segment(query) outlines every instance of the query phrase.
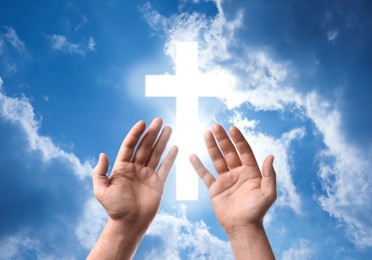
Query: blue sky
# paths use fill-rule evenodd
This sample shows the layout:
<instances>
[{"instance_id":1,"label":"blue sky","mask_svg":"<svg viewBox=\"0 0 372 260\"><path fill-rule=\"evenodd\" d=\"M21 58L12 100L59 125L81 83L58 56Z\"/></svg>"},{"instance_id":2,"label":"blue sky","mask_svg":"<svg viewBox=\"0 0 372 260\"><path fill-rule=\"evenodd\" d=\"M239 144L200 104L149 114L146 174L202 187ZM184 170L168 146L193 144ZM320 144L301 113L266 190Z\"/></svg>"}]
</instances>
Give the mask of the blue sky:
<instances>
[{"instance_id":1,"label":"blue sky","mask_svg":"<svg viewBox=\"0 0 372 260\"><path fill-rule=\"evenodd\" d=\"M62 1L0 1L0 209L0 259L81 259L87 255L105 224L106 214L93 198L90 174L100 151L107 153L112 162L123 138L132 125L142 118L148 122L159 116L175 129L175 98L145 98L145 74L174 74L175 44L180 41L197 41L199 45L199 69L201 73L217 73L229 77L232 83L220 98L199 98L199 125L206 128L213 124L213 117L225 126L234 124L240 127L252 145L259 162L268 154L274 154L278 180L278 199L265 220L265 225L277 259L370 259L372 255L372 122L371 88L372 84L372 5L367 1L256 1L131 1L102 0L94 2ZM232 255L227 238L214 216L205 187L199 182L199 200L195 202L175 201L175 174L174 170L167 183L160 211L138 250L135 259L230 259ZM204 151L198 151L207 165L211 166Z\"/></svg>"}]
</instances>

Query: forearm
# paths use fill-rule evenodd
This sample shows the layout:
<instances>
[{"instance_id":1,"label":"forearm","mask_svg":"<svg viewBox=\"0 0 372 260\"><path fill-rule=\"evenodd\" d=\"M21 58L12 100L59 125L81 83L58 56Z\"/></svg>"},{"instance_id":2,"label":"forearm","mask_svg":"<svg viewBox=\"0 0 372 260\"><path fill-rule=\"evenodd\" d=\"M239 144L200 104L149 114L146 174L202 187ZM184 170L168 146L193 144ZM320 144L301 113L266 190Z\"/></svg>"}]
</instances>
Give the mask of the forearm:
<instances>
[{"instance_id":1,"label":"forearm","mask_svg":"<svg viewBox=\"0 0 372 260\"><path fill-rule=\"evenodd\" d=\"M232 231L229 235L230 241L234 255L237 260L244 259L244 260L255 259L267 260L276 259L271 248L269 241L262 224L258 224L243 228Z\"/></svg>"},{"instance_id":2,"label":"forearm","mask_svg":"<svg viewBox=\"0 0 372 260\"><path fill-rule=\"evenodd\" d=\"M143 231L139 231L130 226L109 220L106 225L101 235L87 258L88 260L103 259L132 259L133 256L145 232Z\"/></svg>"}]
</instances>

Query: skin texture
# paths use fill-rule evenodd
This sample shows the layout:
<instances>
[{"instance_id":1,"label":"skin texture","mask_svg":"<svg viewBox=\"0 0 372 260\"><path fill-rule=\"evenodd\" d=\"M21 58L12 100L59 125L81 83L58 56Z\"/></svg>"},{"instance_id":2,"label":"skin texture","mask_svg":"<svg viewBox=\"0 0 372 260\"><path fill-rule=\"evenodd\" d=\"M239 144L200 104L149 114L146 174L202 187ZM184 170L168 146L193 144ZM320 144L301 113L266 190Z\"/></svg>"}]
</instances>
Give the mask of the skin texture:
<instances>
[{"instance_id":1,"label":"skin texture","mask_svg":"<svg viewBox=\"0 0 372 260\"><path fill-rule=\"evenodd\" d=\"M155 118L143 136L146 126L145 122L141 121L134 125L124 140L121 146L109 178L106 174L108 170L108 159L106 155L101 152L98 163L93 172L93 179L94 195L107 212L109 217L108 222L96 244L89 255L87 259L131 259L135 252L145 232L154 218L159 208L163 192L165 182L177 155L178 150L176 146L172 147L159 167L160 159L165 149L171 134L171 128L167 126L161 132L162 122L161 118ZM138 143L137 150L135 148Z\"/></svg>"},{"instance_id":2,"label":"skin texture","mask_svg":"<svg viewBox=\"0 0 372 260\"><path fill-rule=\"evenodd\" d=\"M196 155L191 155L190 160L194 168L208 189L213 207L217 218L229 237L232 248L236 259L275 259L263 226L263 218L270 207L276 199L276 174L273 167L273 156L268 156L263 163L262 174L258 166L252 150L245 138L235 126L229 129L231 140L221 125L215 124L211 131L207 131L204 136L205 142L211 159L218 175L217 179L213 176Z\"/></svg>"}]
</instances>

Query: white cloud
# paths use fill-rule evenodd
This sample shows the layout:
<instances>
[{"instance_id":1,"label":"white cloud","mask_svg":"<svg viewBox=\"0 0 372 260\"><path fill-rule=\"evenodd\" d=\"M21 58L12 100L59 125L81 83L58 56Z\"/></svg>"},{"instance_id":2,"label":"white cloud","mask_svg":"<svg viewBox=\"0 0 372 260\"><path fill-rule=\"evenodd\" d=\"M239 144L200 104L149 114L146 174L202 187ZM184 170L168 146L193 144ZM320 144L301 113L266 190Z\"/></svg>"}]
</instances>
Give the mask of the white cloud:
<instances>
[{"instance_id":1,"label":"white cloud","mask_svg":"<svg viewBox=\"0 0 372 260\"><path fill-rule=\"evenodd\" d=\"M165 45L165 53L175 62L176 48L176 41L199 41L199 66L201 70L206 69L210 69L211 64L215 64L215 62L228 59L231 56L228 50L229 44L234 44L234 39L235 31L242 26L242 16L239 11L234 20L230 21L227 20L224 15L219 1L217 1L217 6L220 12L212 19L198 13L182 13L177 15L173 15L168 18L163 16L153 9L150 3L146 2L142 9L143 14L149 25L156 31L161 30L165 33L168 39Z\"/></svg>"},{"instance_id":2,"label":"white cloud","mask_svg":"<svg viewBox=\"0 0 372 260\"><path fill-rule=\"evenodd\" d=\"M7 27L5 27L6 32L5 33L3 36L5 40L13 46L17 51L21 53L25 53L26 51L25 44L19 38L16 32L13 28Z\"/></svg>"},{"instance_id":3,"label":"white cloud","mask_svg":"<svg viewBox=\"0 0 372 260\"><path fill-rule=\"evenodd\" d=\"M194 222L189 220L186 215L186 206L181 206L177 213L169 213L161 212L157 214L154 221L146 234L146 236L154 237L162 241L162 248L151 251L146 257L146 259L182 259L181 254L186 254L188 259L233 259L232 251L229 242L222 240L210 233L209 228L203 221Z\"/></svg>"},{"instance_id":4,"label":"white cloud","mask_svg":"<svg viewBox=\"0 0 372 260\"><path fill-rule=\"evenodd\" d=\"M66 36L61 35L53 34L46 37L48 38L51 48L69 54L75 54L83 56L89 51L91 51L95 50L95 42L93 38L91 36L86 47L83 44L79 43L73 43L69 41L66 37Z\"/></svg>"},{"instance_id":5,"label":"white cloud","mask_svg":"<svg viewBox=\"0 0 372 260\"><path fill-rule=\"evenodd\" d=\"M230 122L234 124L237 127L242 130L249 131L247 130L254 129L259 123L259 121L257 120L250 120L246 117L245 117L243 113L236 110L235 109L233 117L230 120Z\"/></svg>"},{"instance_id":6,"label":"white cloud","mask_svg":"<svg viewBox=\"0 0 372 260\"><path fill-rule=\"evenodd\" d=\"M65 36L53 34L53 35L48 36L48 38L50 42L52 48L66 53L74 54L78 54L82 56L86 55L85 54L82 49L80 45L73 43L69 42Z\"/></svg>"},{"instance_id":7,"label":"white cloud","mask_svg":"<svg viewBox=\"0 0 372 260\"><path fill-rule=\"evenodd\" d=\"M9 97L0 92L0 115L3 119L15 124L19 125L24 132L28 141L30 148L41 152L42 157L45 161L49 161L55 158L65 160L70 164L74 173L81 178L91 175L92 167L91 162L87 161L81 162L79 158L75 154L65 151L55 144L50 137L40 135L38 131L40 124L35 118L33 108L29 101L25 97L19 98L15 98Z\"/></svg>"},{"instance_id":8,"label":"white cloud","mask_svg":"<svg viewBox=\"0 0 372 260\"><path fill-rule=\"evenodd\" d=\"M3 76L4 76L15 73L17 71L17 67L15 63L11 60L9 59L8 50L10 48L7 48L9 45L15 49L18 53L22 54L26 54L26 48L24 42L20 40L16 32L13 28L8 27L4 27L5 31L4 33L0 34L0 46L1 68Z\"/></svg>"},{"instance_id":9,"label":"white cloud","mask_svg":"<svg viewBox=\"0 0 372 260\"><path fill-rule=\"evenodd\" d=\"M164 51L175 63L175 45L177 41L199 41L199 62L200 70L204 72L211 71L223 73L231 78L231 83L222 99L228 109L240 110L242 104L250 104L254 110L269 111L288 111L294 113L301 118L311 120L322 135L326 150L319 152L319 177L325 193L319 197L319 203L325 211L339 220L345 225L350 238L356 245L361 247L372 246L372 197L372 179L370 172L372 165L372 159L362 154L361 149L348 142L343 135L341 124L341 115L336 107L315 92L304 94L291 87L292 78L296 71L288 62L276 62L266 51L254 49L244 45L243 40L236 37L236 32L242 25L242 13L238 12L233 20L229 20L225 17L221 1L215 0L218 11L215 17L207 17L203 14L182 12L168 17L163 16L153 9L149 3L145 4L142 10L145 18L154 30L163 32L167 38ZM277 158L276 163L279 178L278 182L286 195L285 200L278 202L289 206L290 202L297 201L293 209L298 213L300 208L300 202L291 178L292 173L289 166L288 145L293 138L300 138L304 131L300 128L283 135L279 140L253 131L246 132L252 143L265 143L266 152L275 154ZM335 40L338 32L331 32L328 36L330 40ZM222 62L229 63L225 67ZM234 47L240 51L234 52Z\"/></svg>"},{"instance_id":10,"label":"white cloud","mask_svg":"<svg viewBox=\"0 0 372 260\"><path fill-rule=\"evenodd\" d=\"M17 233L10 235L0 240L0 260L7 260L11 259L14 260L29 259L25 256L32 256L33 259L51 260L55 259L59 259L72 260L77 259L73 256L61 255L54 255L55 251L52 254L44 252L42 248L43 244L38 240L33 239L27 231L22 231Z\"/></svg>"},{"instance_id":11,"label":"white cloud","mask_svg":"<svg viewBox=\"0 0 372 260\"><path fill-rule=\"evenodd\" d=\"M81 162L76 155L65 151L56 145L50 137L39 135L40 122L36 120L32 105L25 97L19 98L8 97L0 91L0 120L13 124L20 128L24 133L26 141L25 145L29 149L38 151L45 163L55 159L60 160L66 165L71 167L71 171L81 179L87 176L91 176L92 168L91 163L87 161ZM60 253L54 246L53 253L49 255L50 248L43 242L32 236L34 230L31 229L30 232L24 232L7 235L0 242L0 259L24 259L24 255L34 255L36 259L63 259L74 259L74 256L60 255L55 255ZM63 216L57 215L57 220ZM64 254L66 253L64 249Z\"/></svg>"},{"instance_id":12,"label":"white cloud","mask_svg":"<svg viewBox=\"0 0 372 260\"><path fill-rule=\"evenodd\" d=\"M300 239L299 242L295 243L292 247L285 251L282 255L282 260L299 260L314 259L313 254L314 256L314 248L310 245L310 241L304 239Z\"/></svg>"},{"instance_id":13,"label":"white cloud","mask_svg":"<svg viewBox=\"0 0 372 260\"><path fill-rule=\"evenodd\" d=\"M327 37L329 42L334 42L338 35L338 31L337 30L334 30L327 32Z\"/></svg>"},{"instance_id":14,"label":"white cloud","mask_svg":"<svg viewBox=\"0 0 372 260\"><path fill-rule=\"evenodd\" d=\"M343 221L346 225L348 233L350 238L357 246L362 247L372 246L372 200L370 194L372 194L372 175L371 177L372 160L352 144L348 143L342 133L341 124L341 115L339 111L331 106L330 103L318 97L316 93L312 93L307 96L306 103L307 113L323 134L323 139L327 149L321 152L325 159L333 158L333 163L321 162L319 175L322 180L322 184L326 194L319 197L319 202L322 207L333 216Z\"/></svg>"},{"instance_id":15,"label":"white cloud","mask_svg":"<svg viewBox=\"0 0 372 260\"><path fill-rule=\"evenodd\" d=\"M105 225L107 221L107 215L103 207L99 204L95 198L92 198L87 200L84 207L84 212L75 231L75 234L83 247L89 249L93 248L94 245Z\"/></svg>"},{"instance_id":16,"label":"white cloud","mask_svg":"<svg viewBox=\"0 0 372 260\"><path fill-rule=\"evenodd\" d=\"M90 37L88 43L88 49L92 51L96 50L95 49L96 42L95 41L93 37Z\"/></svg>"},{"instance_id":17,"label":"white cloud","mask_svg":"<svg viewBox=\"0 0 372 260\"><path fill-rule=\"evenodd\" d=\"M21 232L16 234L9 236L5 238L0 241L0 259L22 259L21 255L28 251L33 251L37 248L38 244L38 243L34 241L25 235L24 232Z\"/></svg>"},{"instance_id":18,"label":"white cloud","mask_svg":"<svg viewBox=\"0 0 372 260\"><path fill-rule=\"evenodd\" d=\"M0 92L2 89L3 83L4 83L1 77L0 78Z\"/></svg>"}]
</instances>

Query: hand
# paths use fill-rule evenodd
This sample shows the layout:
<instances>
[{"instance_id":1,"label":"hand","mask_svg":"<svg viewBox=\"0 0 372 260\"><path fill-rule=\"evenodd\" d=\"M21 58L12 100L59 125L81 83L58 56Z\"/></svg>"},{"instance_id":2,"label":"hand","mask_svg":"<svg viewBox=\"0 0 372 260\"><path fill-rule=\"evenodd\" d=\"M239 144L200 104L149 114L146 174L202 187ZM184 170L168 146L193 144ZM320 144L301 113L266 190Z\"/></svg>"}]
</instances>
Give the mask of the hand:
<instances>
[{"instance_id":1,"label":"hand","mask_svg":"<svg viewBox=\"0 0 372 260\"><path fill-rule=\"evenodd\" d=\"M155 173L157 167L171 134L171 128L167 126L162 131L157 141L155 141L161 129L162 124L162 120L158 118L152 122L135 151L135 148L146 127L145 122L141 121L136 124L130 131L124 140L119 151L110 176L109 178L106 174L108 170L108 159L105 154L101 154L98 163L93 172L93 179L94 193L97 199L106 210L109 216L108 220L134 229L140 233L144 233L154 218L158 210L161 200L163 192L164 184L177 155L178 147L172 147L159 168Z\"/></svg>"},{"instance_id":2,"label":"hand","mask_svg":"<svg viewBox=\"0 0 372 260\"><path fill-rule=\"evenodd\" d=\"M254 227L262 226L262 222L266 213L276 198L276 175L272 165L273 161L273 156L268 156L263 163L262 171L262 175L250 146L241 133L236 127L231 127L229 132L234 144L232 142L220 124L215 124L212 129L213 132L207 131L204 136L209 155L219 176L216 180L213 176L204 166L198 157L194 155L190 156L191 163L202 180L209 190L213 208L217 218L222 226L230 237L242 230L246 231ZM217 139L219 146L216 144Z\"/></svg>"}]
</instances>

